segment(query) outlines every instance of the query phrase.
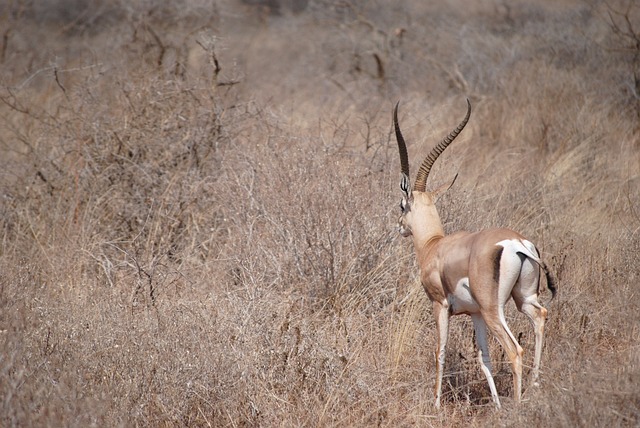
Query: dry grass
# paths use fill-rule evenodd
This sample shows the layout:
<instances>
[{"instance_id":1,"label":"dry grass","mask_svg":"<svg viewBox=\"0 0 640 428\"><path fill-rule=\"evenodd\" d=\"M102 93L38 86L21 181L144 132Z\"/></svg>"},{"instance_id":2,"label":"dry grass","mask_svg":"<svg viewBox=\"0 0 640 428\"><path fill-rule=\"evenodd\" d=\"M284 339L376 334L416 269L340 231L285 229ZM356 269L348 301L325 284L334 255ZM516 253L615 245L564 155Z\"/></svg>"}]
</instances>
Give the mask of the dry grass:
<instances>
[{"instance_id":1,"label":"dry grass","mask_svg":"<svg viewBox=\"0 0 640 428\"><path fill-rule=\"evenodd\" d=\"M560 426L637 426L640 416L640 300L638 295L640 239L640 9L632 1L598 2L436 2L410 1L394 6L362 1L189 1L179 8L171 2L50 1L43 4L19 0L0 7L0 426L436 426L537 425ZM442 411L432 408L434 331L428 301L419 287L411 243L395 235L399 172L396 148L390 137L390 110L398 98L411 158L415 161L463 115L465 96L475 105L470 126L433 169L434 185L460 174L457 184L438 202L447 231L501 225L520 230L538 244L559 279L559 296L551 303L541 389L525 387L525 402L517 406L511 401L511 376L499 346L493 344L496 379L505 409L496 412L475 359L471 324L463 318L453 320ZM509 321L531 359L533 336L527 321L510 306Z\"/></svg>"}]
</instances>

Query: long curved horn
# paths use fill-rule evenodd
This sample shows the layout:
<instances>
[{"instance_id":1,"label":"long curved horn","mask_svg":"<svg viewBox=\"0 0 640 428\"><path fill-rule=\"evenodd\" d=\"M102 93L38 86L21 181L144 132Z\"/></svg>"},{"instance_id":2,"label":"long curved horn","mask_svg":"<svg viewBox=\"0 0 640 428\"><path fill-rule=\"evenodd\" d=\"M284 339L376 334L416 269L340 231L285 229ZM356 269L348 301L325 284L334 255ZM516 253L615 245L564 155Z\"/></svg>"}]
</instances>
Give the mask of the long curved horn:
<instances>
[{"instance_id":1,"label":"long curved horn","mask_svg":"<svg viewBox=\"0 0 640 428\"><path fill-rule=\"evenodd\" d=\"M468 109L465 117L462 121L445 139L432 149L432 150L423 161L417 174L413 191L426 192L426 182L431 169L434 163L440 155L453 141L463 129L466 125L470 117L471 109L470 101L467 98Z\"/></svg>"},{"instance_id":2,"label":"long curved horn","mask_svg":"<svg viewBox=\"0 0 640 428\"><path fill-rule=\"evenodd\" d=\"M406 145L399 126L397 111L398 113L399 100L394 109L393 114L393 121L395 129L396 138L399 150L400 159L401 165L401 172L409 178L409 163Z\"/></svg>"}]
</instances>

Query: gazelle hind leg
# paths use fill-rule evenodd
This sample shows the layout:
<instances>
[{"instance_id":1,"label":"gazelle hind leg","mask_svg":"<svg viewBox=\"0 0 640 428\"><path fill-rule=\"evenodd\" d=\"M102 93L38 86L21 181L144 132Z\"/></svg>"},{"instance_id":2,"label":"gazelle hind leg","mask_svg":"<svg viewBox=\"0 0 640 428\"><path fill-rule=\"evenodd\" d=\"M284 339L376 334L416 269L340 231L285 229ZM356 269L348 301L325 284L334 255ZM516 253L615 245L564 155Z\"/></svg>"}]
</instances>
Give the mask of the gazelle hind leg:
<instances>
[{"instance_id":1,"label":"gazelle hind leg","mask_svg":"<svg viewBox=\"0 0 640 428\"><path fill-rule=\"evenodd\" d=\"M538 302L539 274L539 267L534 262L527 258L523 262L520 276L512 293L512 296L518 310L525 314L529 319L534 330L535 338L534 363L533 365L532 380L534 385L538 386L544 335L545 322L547 317L547 310Z\"/></svg>"},{"instance_id":2,"label":"gazelle hind leg","mask_svg":"<svg viewBox=\"0 0 640 428\"><path fill-rule=\"evenodd\" d=\"M491 331L496 337L507 354L511 365L513 380L514 398L516 402L520 402L522 390L522 372L523 350L509 329L506 323L503 312L503 307L499 305L497 316L485 317L485 321Z\"/></svg>"},{"instance_id":3,"label":"gazelle hind leg","mask_svg":"<svg viewBox=\"0 0 640 428\"><path fill-rule=\"evenodd\" d=\"M535 343L534 360L532 376L532 381L535 386L539 386L539 375L542 352L544 336L544 328L547 314L547 310L536 301L535 303L525 302L523 303L520 310L527 315L527 316L531 321L535 335Z\"/></svg>"},{"instance_id":4,"label":"gazelle hind leg","mask_svg":"<svg viewBox=\"0 0 640 428\"><path fill-rule=\"evenodd\" d=\"M513 242L507 242L504 242L504 249L499 260L499 275L497 275L498 285L498 299L496 305L483 314L484 319L492 333L494 334L507 354L512 368L514 391L514 398L518 403L521 399L522 385L522 364L524 352L506 323L504 312L504 308L508 300L512 297L516 284L520 278L523 262L526 258L512 248Z\"/></svg>"},{"instance_id":5,"label":"gazelle hind leg","mask_svg":"<svg viewBox=\"0 0 640 428\"><path fill-rule=\"evenodd\" d=\"M475 331L476 341L478 348L478 359L481 369L487 380L491 393L492 399L499 410L501 406L494 380L492 374L492 367L487 338L487 326L480 314L475 314L471 315L473 322Z\"/></svg>"}]
</instances>

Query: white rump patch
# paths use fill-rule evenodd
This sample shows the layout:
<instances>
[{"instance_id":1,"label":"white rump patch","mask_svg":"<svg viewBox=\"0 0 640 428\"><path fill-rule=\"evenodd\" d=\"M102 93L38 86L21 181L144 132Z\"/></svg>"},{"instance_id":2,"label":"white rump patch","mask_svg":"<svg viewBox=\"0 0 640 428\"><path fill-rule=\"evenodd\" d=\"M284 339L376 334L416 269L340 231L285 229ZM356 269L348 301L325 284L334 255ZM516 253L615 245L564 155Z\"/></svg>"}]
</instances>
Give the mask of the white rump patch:
<instances>
[{"instance_id":1,"label":"white rump patch","mask_svg":"<svg viewBox=\"0 0 640 428\"><path fill-rule=\"evenodd\" d=\"M502 246L506 250L510 249L517 253L521 253L530 258L538 263L540 262L539 256L537 255L537 251L533 243L527 240L512 239L509 239L498 242L496 245Z\"/></svg>"}]
</instances>

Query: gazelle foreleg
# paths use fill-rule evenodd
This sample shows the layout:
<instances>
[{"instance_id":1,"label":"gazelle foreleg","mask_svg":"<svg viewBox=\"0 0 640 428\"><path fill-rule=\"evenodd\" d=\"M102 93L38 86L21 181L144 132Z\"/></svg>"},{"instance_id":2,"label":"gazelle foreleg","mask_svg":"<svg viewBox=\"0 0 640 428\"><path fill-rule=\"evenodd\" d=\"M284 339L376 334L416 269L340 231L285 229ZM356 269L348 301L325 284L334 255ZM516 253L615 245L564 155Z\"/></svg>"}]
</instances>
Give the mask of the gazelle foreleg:
<instances>
[{"instance_id":1,"label":"gazelle foreleg","mask_svg":"<svg viewBox=\"0 0 640 428\"><path fill-rule=\"evenodd\" d=\"M436 408L440 407L444 367L445 363L446 347L448 336L449 315L448 304L445 300L443 303L434 301L433 304L433 314L436 321L436 327L438 334L437 348L435 357L436 365L435 403L434 404Z\"/></svg>"},{"instance_id":2,"label":"gazelle foreleg","mask_svg":"<svg viewBox=\"0 0 640 428\"><path fill-rule=\"evenodd\" d=\"M471 315L473 322L475 331L476 341L478 349L478 360L481 368L488 382L492 398L497 408L501 408L501 406L492 374L492 367L487 338L487 327L485 322L480 314L473 314Z\"/></svg>"}]
</instances>

